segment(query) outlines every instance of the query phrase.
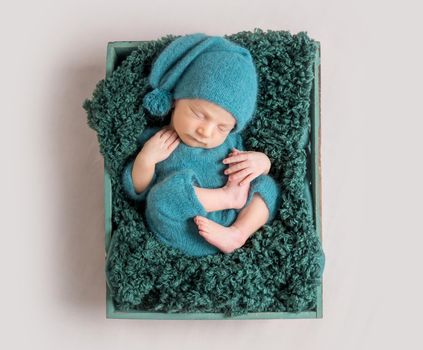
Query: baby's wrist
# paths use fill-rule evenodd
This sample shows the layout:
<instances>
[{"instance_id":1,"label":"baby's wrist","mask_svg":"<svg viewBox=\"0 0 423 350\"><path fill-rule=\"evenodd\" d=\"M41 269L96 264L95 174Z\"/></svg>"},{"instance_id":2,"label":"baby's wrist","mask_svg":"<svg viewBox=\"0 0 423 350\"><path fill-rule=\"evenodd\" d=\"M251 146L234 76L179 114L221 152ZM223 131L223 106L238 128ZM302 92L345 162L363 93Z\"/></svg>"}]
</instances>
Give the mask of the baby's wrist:
<instances>
[{"instance_id":1,"label":"baby's wrist","mask_svg":"<svg viewBox=\"0 0 423 350\"><path fill-rule=\"evenodd\" d=\"M140 162L141 162L146 166L151 167L155 167L155 166L157 163L154 159L147 154L141 150L138 155L137 158L140 158Z\"/></svg>"}]
</instances>

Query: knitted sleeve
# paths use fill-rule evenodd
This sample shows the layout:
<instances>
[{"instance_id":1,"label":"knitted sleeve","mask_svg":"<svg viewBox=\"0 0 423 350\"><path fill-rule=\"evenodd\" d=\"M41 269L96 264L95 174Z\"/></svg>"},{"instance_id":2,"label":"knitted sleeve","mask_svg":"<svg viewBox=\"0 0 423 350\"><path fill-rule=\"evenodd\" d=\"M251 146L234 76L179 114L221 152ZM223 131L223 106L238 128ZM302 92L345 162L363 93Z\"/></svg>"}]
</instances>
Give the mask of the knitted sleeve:
<instances>
[{"instance_id":1,"label":"knitted sleeve","mask_svg":"<svg viewBox=\"0 0 423 350\"><path fill-rule=\"evenodd\" d=\"M132 176L132 171L133 167L136 157L146 141L153 136L153 134L159 130L158 128L148 128L141 134L137 140L137 150L126 162L123 169L122 176L122 183L123 189L127 196L131 199L138 202L145 200L147 195L150 190L154 185L157 179L157 174L154 172L153 177L150 183L145 190L139 193L135 190L133 183Z\"/></svg>"},{"instance_id":2,"label":"knitted sleeve","mask_svg":"<svg viewBox=\"0 0 423 350\"><path fill-rule=\"evenodd\" d=\"M123 188L128 197L133 200L138 202L145 200L148 193L155 183L157 178L156 172L153 177L150 183L145 190L139 193L135 190L133 183L132 176L132 171L135 159L135 158L128 162L124 169L122 176L122 182Z\"/></svg>"}]
</instances>

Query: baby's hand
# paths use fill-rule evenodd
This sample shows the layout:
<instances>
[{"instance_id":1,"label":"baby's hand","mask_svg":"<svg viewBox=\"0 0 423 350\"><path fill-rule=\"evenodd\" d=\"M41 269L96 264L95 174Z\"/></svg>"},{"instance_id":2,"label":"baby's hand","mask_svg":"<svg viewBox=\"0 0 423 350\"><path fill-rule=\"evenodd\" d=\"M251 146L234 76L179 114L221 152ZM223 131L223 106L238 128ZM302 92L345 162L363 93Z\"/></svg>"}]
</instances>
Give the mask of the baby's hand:
<instances>
[{"instance_id":1,"label":"baby's hand","mask_svg":"<svg viewBox=\"0 0 423 350\"><path fill-rule=\"evenodd\" d=\"M243 179L238 183L242 186L245 183L249 183L259 176L265 173L266 175L269 171L271 166L270 160L267 155L261 152L249 151L240 151L233 147L233 150L228 157L223 160L223 163L230 164L228 169L226 169L224 173L227 175L230 174L229 179L231 181L239 179Z\"/></svg>"},{"instance_id":2,"label":"baby's hand","mask_svg":"<svg viewBox=\"0 0 423 350\"><path fill-rule=\"evenodd\" d=\"M143 158L151 164L155 164L168 158L172 152L176 149L180 142L180 138L178 136L176 132L167 125L160 130L147 141L145 143L141 151Z\"/></svg>"}]
</instances>

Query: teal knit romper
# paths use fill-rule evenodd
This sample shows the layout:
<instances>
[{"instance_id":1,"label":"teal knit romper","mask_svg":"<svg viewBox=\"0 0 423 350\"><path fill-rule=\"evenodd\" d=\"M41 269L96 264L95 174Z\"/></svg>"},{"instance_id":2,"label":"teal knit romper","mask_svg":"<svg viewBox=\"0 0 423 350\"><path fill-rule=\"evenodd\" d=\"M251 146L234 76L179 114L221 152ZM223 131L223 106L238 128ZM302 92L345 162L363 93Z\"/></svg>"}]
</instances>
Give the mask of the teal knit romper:
<instances>
[{"instance_id":1,"label":"teal knit romper","mask_svg":"<svg viewBox=\"0 0 423 350\"><path fill-rule=\"evenodd\" d=\"M197 198L193 186L204 188L220 188L226 184L228 176L222 172L229 167L221 161L227 157L234 147L241 151L245 150L240 133L230 133L223 144L211 149L191 147L181 142L168 158L156 164L155 171L152 181L142 193L136 193L133 185L131 173L135 158L145 142L161 129L158 127L147 127L137 140L138 148L125 165L122 175L122 182L124 191L129 198L137 202L146 201L145 210L146 223L150 231L163 243L181 251L186 255L199 257L218 253L219 249L207 242L198 232L198 228L193 219L197 215L204 216L228 228L236 219L240 209L229 209L211 212L207 212ZM270 175L260 175L251 182L246 206L251 202L254 193L259 193L267 205L270 214L266 224L273 220L279 207L280 195L280 186Z\"/></svg>"}]
</instances>

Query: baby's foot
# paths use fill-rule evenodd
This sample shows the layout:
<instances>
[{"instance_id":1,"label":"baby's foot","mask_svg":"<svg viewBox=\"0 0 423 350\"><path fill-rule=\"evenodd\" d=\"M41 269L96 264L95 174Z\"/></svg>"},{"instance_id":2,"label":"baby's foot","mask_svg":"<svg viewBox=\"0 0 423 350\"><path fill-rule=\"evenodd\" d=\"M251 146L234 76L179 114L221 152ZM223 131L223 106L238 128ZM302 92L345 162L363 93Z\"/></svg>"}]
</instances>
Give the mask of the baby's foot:
<instances>
[{"instance_id":1,"label":"baby's foot","mask_svg":"<svg viewBox=\"0 0 423 350\"><path fill-rule=\"evenodd\" d=\"M226 227L219 224L202 216L197 216L193 218L199 229L199 234L207 240L211 244L215 246L220 250L225 253L231 253L235 250L241 247L245 244L246 240L245 235L235 226Z\"/></svg>"}]
</instances>

